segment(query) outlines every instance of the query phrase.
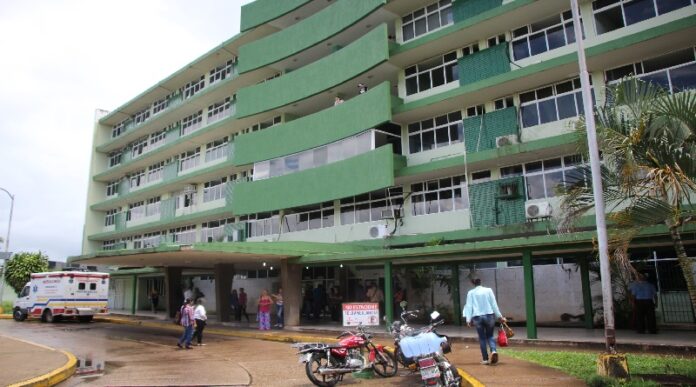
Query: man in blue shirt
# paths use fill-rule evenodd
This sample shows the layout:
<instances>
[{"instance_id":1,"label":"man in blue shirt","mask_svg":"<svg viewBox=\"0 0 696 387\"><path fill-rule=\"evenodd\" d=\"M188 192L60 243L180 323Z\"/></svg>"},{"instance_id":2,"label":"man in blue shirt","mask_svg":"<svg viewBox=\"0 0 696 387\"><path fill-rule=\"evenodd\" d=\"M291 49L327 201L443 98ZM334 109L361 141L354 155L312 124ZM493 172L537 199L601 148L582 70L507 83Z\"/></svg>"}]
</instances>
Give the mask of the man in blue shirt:
<instances>
[{"instance_id":1,"label":"man in blue shirt","mask_svg":"<svg viewBox=\"0 0 696 387\"><path fill-rule=\"evenodd\" d=\"M480 343L480 347L483 359L481 363L485 365L498 363L498 355L496 351L496 342L494 336L494 331L496 319L502 322L508 321L502 315L499 309L494 295L492 289L481 286L481 279L474 279L472 283L476 286L468 292L466 302L463 313L469 327L473 324L476 328ZM489 346L491 352L489 361L487 346Z\"/></svg>"},{"instance_id":2,"label":"man in blue shirt","mask_svg":"<svg viewBox=\"0 0 696 387\"><path fill-rule=\"evenodd\" d=\"M657 292L655 286L646 280L646 274L637 273L636 281L629 284L629 289L632 303L634 307L636 329L639 334L645 333L646 323L649 333L653 334L657 334L655 312Z\"/></svg>"}]
</instances>

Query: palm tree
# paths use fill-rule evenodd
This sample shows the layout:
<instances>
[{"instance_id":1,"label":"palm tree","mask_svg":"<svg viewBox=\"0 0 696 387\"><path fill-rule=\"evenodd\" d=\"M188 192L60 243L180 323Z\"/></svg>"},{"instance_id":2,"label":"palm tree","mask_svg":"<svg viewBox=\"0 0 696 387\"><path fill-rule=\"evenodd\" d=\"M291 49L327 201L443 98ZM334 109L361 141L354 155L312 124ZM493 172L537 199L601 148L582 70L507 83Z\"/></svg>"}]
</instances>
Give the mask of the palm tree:
<instances>
[{"instance_id":1,"label":"palm tree","mask_svg":"<svg viewBox=\"0 0 696 387\"><path fill-rule=\"evenodd\" d=\"M631 240L647 227L663 224L668 228L675 251L686 282L692 305L692 310L696 311L696 286L694 278L694 260L687 256L681 236L681 228L696 216L696 208L692 202L696 196L696 95L688 92L669 94L659 86L632 78L623 80L615 86L607 89L607 104L595 111L599 149L603 156L602 175L603 193L606 203L607 216L612 225L610 244L615 256L626 270L632 270L625 254ZM563 216L559 225L560 230L570 231L578 219L594 207L592 190L587 183L590 171L589 167L580 167L574 177L567 179L561 204ZM587 149L585 142L586 136L582 135L579 139L581 149ZM585 132L584 123L581 119L577 126L579 132Z\"/></svg>"}]
</instances>

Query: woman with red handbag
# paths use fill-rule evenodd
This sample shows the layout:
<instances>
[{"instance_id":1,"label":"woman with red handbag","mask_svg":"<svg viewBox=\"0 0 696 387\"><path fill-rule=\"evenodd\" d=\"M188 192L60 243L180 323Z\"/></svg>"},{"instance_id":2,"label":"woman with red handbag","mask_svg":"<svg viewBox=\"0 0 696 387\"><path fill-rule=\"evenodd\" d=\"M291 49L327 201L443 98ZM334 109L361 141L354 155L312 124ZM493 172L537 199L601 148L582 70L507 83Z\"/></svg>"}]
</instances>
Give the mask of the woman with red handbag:
<instances>
[{"instance_id":1,"label":"woman with red handbag","mask_svg":"<svg viewBox=\"0 0 696 387\"><path fill-rule=\"evenodd\" d=\"M476 328L480 343L480 347L483 359L481 365L496 364L498 361L498 354L496 350L496 341L494 336L495 323L497 319L503 323L507 321L502 315L499 309L494 295L492 289L481 286L481 279L474 279L473 283L475 287L468 292L466 303L463 313L469 327L473 324ZM489 358L488 348L490 348L490 361Z\"/></svg>"}]
</instances>

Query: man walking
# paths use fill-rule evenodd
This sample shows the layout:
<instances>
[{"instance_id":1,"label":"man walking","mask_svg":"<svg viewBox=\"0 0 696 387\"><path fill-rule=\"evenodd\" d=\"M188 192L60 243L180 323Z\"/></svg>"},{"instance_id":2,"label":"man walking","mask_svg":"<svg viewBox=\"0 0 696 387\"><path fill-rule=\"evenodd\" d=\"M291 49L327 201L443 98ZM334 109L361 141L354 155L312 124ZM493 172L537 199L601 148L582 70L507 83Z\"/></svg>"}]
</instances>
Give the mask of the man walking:
<instances>
[{"instance_id":1,"label":"man walking","mask_svg":"<svg viewBox=\"0 0 696 387\"><path fill-rule=\"evenodd\" d=\"M629 283L629 290L631 294L631 300L634 307L637 333L641 334L645 333L646 323L649 334L657 334L655 312L657 292L655 286L646 280L646 274L637 273L636 282Z\"/></svg>"},{"instance_id":2,"label":"man walking","mask_svg":"<svg viewBox=\"0 0 696 387\"><path fill-rule=\"evenodd\" d=\"M180 325L184 326L184 331L177 344L179 348L185 348L182 346L184 343L186 349L191 349L191 343L193 331L195 325L194 312L192 306L192 300L188 297L180 309Z\"/></svg>"},{"instance_id":3,"label":"man walking","mask_svg":"<svg viewBox=\"0 0 696 387\"><path fill-rule=\"evenodd\" d=\"M240 292L238 297L239 301L240 315L239 321L241 322L241 316L244 316L247 320L248 323L249 321L249 317L247 311L246 312L248 297L247 299L247 294L245 293L244 288L240 288Z\"/></svg>"},{"instance_id":4,"label":"man walking","mask_svg":"<svg viewBox=\"0 0 696 387\"><path fill-rule=\"evenodd\" d=\"M483 359L481 365L496 364L498 361L498 355L496 351L496 344L494 336L494 331L496 319L502 322L508 321L502 315L499 309L494 295L492 289L481 286L481 279L474 279L473 283L475 287L468 292L466 302L463 313L469 327L473 324L476 328L480 343L480 347ZM490 362L488 351L486 346L490 346Z\"/></svg>"}]
</instances>

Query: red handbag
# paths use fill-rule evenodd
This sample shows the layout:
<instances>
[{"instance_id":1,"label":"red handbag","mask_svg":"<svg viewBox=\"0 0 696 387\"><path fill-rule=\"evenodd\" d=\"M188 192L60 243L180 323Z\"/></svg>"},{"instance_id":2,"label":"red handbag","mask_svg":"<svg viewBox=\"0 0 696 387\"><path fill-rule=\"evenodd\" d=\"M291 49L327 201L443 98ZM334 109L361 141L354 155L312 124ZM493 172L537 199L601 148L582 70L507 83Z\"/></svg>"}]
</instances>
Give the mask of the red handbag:
<instances>
[{"instance_id":1,"label":"red handbag","mask_svg":"<svg viewBox=\"0 0 696 387\"><path fill-rule=\"evenodd\" d=\"M500 347L504 347L508 346L508 339L506 334L504 330L503 329L499 329L498 331L498 335L497 342Z\"/></svg>"}]
</instances>

